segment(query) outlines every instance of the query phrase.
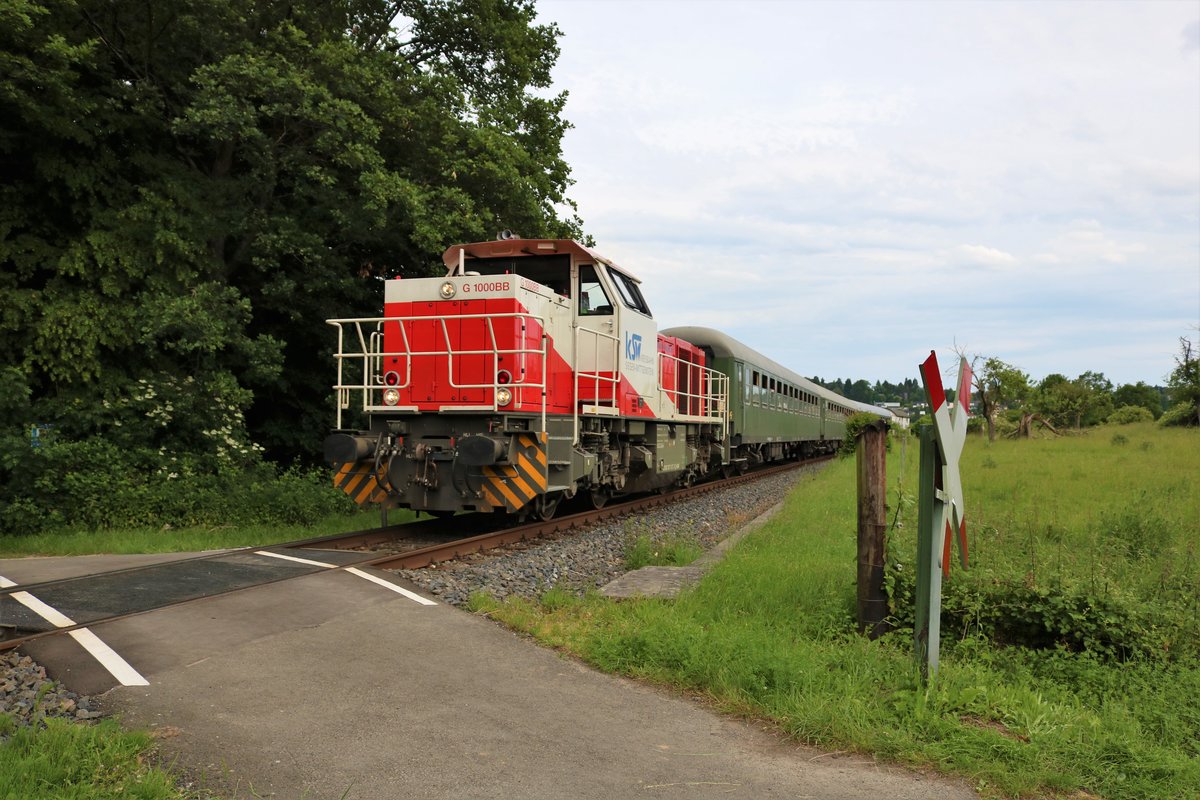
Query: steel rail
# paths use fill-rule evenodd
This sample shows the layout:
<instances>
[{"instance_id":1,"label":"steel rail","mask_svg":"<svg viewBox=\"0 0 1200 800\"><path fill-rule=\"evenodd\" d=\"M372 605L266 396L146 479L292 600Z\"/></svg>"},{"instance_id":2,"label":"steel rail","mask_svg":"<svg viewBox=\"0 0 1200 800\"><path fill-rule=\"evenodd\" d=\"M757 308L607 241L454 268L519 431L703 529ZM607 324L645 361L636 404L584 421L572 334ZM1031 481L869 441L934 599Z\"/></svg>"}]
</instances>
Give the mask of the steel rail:
<instances>
[{"instance_id":1,"label":"steel rail","mask_svg":"<svg viewBox=\"0 0 1200 800\"><path fill-rule=\"evenodd\" d=\"M364 564L382 569L418 569L440 562L523 541L528 541L613 518L668 504L806 466L810 466L830 460L833 456L825 456L766 468L716 481L702 483L668 493L648 496L566 516L553 518L399 554L391 554L368 561Z\"/></svg>"}]
</instances>

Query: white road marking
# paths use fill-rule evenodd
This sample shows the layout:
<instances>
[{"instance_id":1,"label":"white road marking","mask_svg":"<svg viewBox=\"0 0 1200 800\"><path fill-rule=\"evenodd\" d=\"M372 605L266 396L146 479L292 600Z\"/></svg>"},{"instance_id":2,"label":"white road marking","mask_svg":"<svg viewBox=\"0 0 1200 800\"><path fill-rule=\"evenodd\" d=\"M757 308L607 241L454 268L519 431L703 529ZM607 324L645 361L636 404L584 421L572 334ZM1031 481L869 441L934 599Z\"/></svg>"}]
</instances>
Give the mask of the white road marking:
<instances>
[{"instance_id":1,"label":"white road marking","mask_svg":"<svg viewBox=\"0 0 1200 800\"><path fill-rule=\"evenodd\" d=\"M87 627L67 632L75 640L124 686L142 686L149 685L148 681L108 645ZM19 591L11 594L10 596L57 627L62 628L74 626L76 622L26 591ZM0 588L10 588L18 584L0 575Z\"/></svg>"},{"instance_id":2,"label":"white road marking","mask_svg":"<svg viewBox=\"0 0 1200 800\"><path fill-rule=\"evenodd\" d=\"M434 601L430 600L383 579L353 567L349 567L345 571L384 587L423 605L432 606L438 604ZM257 554L310 565L331 568L335 568L339 565L322 562L260 550L254 552Z\"/></svg>"},{"instance_id":3,"label":"white road marking","mask_svg":"<svg viewBox=\"0 0 1200 800\"><path fill-rule=\"evenodd\" d=\"M348 572L363 578L400 594L423 605L431 606L437 605L435 601L430 600L374 575L362 571L356 568L352 567L345 570Z\"/></svg>"},{"instance_id":4,"label":"white road marking","mask_svg":"<svg viewBox=\"0 0 1200 800\"><path fill-rule=\"evenodd\" d=\"M101 640L88 627L68 632L68 634L78 642L102 664L123 686L149 686L149 681L140 674L108 645Z\"/></svg>"},{"instance_id":5,"label":"white road marking","mask_svg":"<svg viewBox=\"0 0 1200 800\"><path fill-rule=\"evenodd\" d=\"M308 565L317 566L327 568L333 568L338 565L276 553L261 550L257 550L255 554L261 555Z\"/></svg>"},{"instance_id":6,"label":"white road marking","mask_svg":"<svg viewBox=\"0 0 1200 800\"><path fill-rule=\"evenodd\" d=\"M55 626L60 628L74 626L75 622L39 599L25 591L11 593L10 596Z\"/></svg>"}]
</instances>

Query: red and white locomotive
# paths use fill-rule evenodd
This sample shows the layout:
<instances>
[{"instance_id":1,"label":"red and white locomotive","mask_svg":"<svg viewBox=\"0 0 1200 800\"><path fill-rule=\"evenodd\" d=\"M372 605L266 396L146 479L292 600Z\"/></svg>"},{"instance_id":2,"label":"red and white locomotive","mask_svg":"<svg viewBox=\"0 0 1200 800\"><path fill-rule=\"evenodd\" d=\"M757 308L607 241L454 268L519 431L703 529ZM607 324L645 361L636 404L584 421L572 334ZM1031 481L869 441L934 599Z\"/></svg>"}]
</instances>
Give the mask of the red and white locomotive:
<instances>
[{"instance_id":1,"label":"red and white locomotive","mask_svg":"<svg viewBox=\"0 0 1200 800\"><path fill-rule=\"evenodd\" d=\"M376 502L438 514L477 510L549 517L561 500L585 492L597 506L614 496L687 484L730 464L728 376L709 368L702 350L681 339L659 333L634 276L587 248L570 240L522 239L504 235L496 241L452 246L442 256L449 270L443 278L396 279L385 282L384 317L329 320L338 330L338 428L325 441L325 458L335 467L335 482L360 503ZM360 427L346 429L349 415L361 411Z\"/></svg>"}]
</instances>

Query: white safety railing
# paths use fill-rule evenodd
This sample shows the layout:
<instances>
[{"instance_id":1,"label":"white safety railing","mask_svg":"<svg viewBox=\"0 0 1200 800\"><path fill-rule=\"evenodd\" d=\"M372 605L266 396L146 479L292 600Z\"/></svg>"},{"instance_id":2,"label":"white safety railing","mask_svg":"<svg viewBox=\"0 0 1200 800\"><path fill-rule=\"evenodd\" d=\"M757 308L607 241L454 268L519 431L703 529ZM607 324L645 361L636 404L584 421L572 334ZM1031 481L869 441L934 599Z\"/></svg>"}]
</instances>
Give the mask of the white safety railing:
<instances>
[{"instance_id":1,"label":"white safety railing","mask_svg":"<svg viewBox=\"0 0 1200 800\"><path fill-rule=\"evenodd\" d=\"M616 416L620 411L618 399L621 376L619 371L620 339L614 334L580 326L575 329L575 363L573 396L576 400L573 415L574 442L579 443L579 415L581 404L589 413ZM591 388L591 401L581 400L581 389ZM584 368L585 356L591 356L586 361L592 368Z\"/></svg>"},{"instance_id":2,"label":"white safety railing","mask_svg":"<svg viewBox=\"0 0 1200 800\"><path fill-rule=\"evenodd\" d=\"M658 353L658 389L660 398L674 402L678 416L718 423L721 429L721 439L724 440L728 421L728 403L729 377L717 371L680 358L663 353ZM668 389L663 385L668 366L673 366L675 375L675 389ZM693 377L699 379L694 381L698 386L688 385Z\"/></svg>"},{"instance_id":3,"label":"white safety railing","mask_svg":"<svg viewBox=\"0 0 1200 800\"><path fill-rule=\"evenodd\" d=\"M516 406L518 389L538 389L542 432L546 427L545 395L548 366L545 318L527 313L492 313L449 317L423 316L355 318L326 320L338 330L335 358L337 362L337 428L342 429L342 412L350 408L353 393L361 393L363 412L370 413L419 410L417 406L386 405L382 394L389 389L406 389L412 385L414 359L445 358L447 379L451 388L491 390L491 402L484 405L461 403L441 404L440 410L506 410L496 402L496 392L503 387L515 394L511 406ZM500 348L495 325L508 319L522 323L520 338L524 340L529 322L536 322L540 334L537 347ZM486 334L480 347L454 346L447 321L481 320ZM441 345L435 349L414 349L410 340L412 323L427 325L433 322L441 334ZM462 379L461 358L479 355L487 358L485 372L492 379L473 383ZM511 378L505 383L499 382L501 356L514 356L516 361L512 369L504 368ZM393 341L399 340L398 349L384 350L386 325ZM402 370L384 370L387 359L402 361ZM388 385L383 378L386 372L396 372L397 381ZM541 381L526 380L527 374L540 374ZM457 377L455 365L457 358L460 365Z\"/></svg>"}]
</instances>

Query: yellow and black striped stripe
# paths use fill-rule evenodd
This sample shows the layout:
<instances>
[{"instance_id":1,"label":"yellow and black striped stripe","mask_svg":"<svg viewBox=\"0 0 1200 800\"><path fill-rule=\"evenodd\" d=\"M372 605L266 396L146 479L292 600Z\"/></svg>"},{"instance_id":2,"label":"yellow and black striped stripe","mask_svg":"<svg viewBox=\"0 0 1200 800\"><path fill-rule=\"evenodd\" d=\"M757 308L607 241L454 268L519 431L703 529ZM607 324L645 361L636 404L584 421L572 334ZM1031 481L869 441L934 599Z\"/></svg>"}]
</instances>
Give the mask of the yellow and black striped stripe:
<instances>
[{"instance_id":1,"label":"yellow and black striped stripe","mask_svg":"<svg viewBox=\"0 0 1200 800\"><path fill-rule=\"evenodd\" d=\"M504 507L510 512L515 512L546 491L547 475L546 433L532 434L517 434L514 444L515 453L509 465L487 466L482 468L483 482L482 491L485 500L494 507Z\"/></svg>"},{"instance_id":2,"label":"yellow and black striped stripe","mask_svg":"<svg viewBox=\"0 0 1200 800\"><path fill-rule=\"evenodd\" d=\"M335 466L333 481L335 487L339 488L352 498L359 505L364 505L368 503L381 503L386 499L387 493L379 484L374 472L373 464L366 462L352 463L348 462Z\"/></svg>"}]
</instances>

